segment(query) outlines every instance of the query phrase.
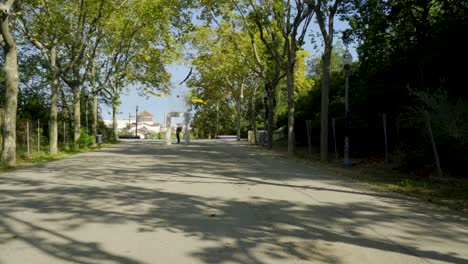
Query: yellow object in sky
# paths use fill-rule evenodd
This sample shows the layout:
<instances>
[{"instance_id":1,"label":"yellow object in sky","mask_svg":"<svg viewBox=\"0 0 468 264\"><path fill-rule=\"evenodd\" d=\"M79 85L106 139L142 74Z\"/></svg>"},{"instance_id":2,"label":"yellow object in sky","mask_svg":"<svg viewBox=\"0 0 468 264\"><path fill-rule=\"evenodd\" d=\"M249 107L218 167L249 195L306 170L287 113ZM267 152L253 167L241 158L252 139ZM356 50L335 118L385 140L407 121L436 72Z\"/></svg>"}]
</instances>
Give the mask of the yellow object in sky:
<instances>
[{"instance_id":1,"label":"yellow object in sky","mask_svg":"<svg viewBox=\"0 0 468 264\"><path fill-rule=\"evenodd\" d=\"M159 94L151 91L147 91L154 96L161 97L170 96L170 94Z\"/></svg>"},{"instance_id":2,"label":"yellow object in sky","mask_svg":"<svg viewBox=\"0 0 468 264\"><path fill-rule=\"evenodd\" d=\"M199 98L192 98L191 97L190 102L197 103L208 104L206 102Z\"/></svg>"}]
</instances>

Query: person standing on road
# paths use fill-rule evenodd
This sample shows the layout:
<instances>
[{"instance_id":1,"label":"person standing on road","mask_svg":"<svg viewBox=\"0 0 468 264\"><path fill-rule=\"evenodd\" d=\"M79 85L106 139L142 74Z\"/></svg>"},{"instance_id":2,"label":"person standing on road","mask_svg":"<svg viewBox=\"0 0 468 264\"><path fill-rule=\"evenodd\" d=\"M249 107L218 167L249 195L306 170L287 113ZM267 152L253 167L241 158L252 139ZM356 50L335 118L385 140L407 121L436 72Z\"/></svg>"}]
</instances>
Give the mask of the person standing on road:
<instances>
[{"instance_id":1,"label":"person standing on road","mask_svg":"<svg viewBox=\"0 0 468 264\"><path fill-rule=\"evenodd\" d=\"M177 143L180 143L180 134L182 130L182 127L180 126L178 126L176 130L176 133Z\"/></svg>"}]
</instances>

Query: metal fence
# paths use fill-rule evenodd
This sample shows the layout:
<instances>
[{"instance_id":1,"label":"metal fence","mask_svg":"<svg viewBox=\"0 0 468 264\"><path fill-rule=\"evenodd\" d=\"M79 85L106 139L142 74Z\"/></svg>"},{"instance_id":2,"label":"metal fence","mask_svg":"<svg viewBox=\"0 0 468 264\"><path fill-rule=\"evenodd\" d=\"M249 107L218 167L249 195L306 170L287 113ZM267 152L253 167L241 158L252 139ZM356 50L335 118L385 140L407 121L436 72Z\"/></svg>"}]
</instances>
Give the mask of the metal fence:
<instances>
[{"instance_id":1,"label":"metal fence","mask_svg":"<svg viewBox=\"0 0 468 264\"><path fill-rule=\"evenodd\" d=\"M49 151L49 146L50 124L49 122L44 122L40 120L21 120L17 121L16 134L17 152L24 155L28 156L28 157L34 153L41 153ZM66 122L60 122L58 125L58 139L57 146L59 150L64 150L69 148L72 141L72 134L70 134L74 132L70 129L72 127Z\"/></svg>"}]
</instances>

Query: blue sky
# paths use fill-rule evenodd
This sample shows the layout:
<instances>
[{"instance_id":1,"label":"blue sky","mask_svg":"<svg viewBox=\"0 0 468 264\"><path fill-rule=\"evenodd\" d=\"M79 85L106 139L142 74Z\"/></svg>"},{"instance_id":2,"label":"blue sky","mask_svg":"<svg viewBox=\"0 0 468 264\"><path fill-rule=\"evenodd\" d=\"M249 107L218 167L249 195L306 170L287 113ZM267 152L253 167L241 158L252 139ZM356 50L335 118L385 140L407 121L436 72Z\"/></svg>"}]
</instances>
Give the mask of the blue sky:
<instances>
[{"instance_id":1,"label":"blue sky","mask_svg":"<svg viewBox=\"0 0 468 264\"><path fill-rule=\"evenodd\" d=\"M168 67L168 71L172 74L171 83L173 88L171 91L171 96L163 97L156 97L152 95L144 96L139 96L137 91L133 89L130 91L124 91L122 92L120 109L119 110L118 119L128 119L130 114L133 121L136 113L136 108L137 104L139 113L146 111L154 115L155 122L164 123L163 117L166 112L185 112L187 108L183 97L188 93L188 89L185 84L179 85L184 79L190 71L190 66L182 65L173 65ZM112 107L102 106L102 115L105 120L112 118ZM179 118L173 118L174 122L182 122L177 119Z\"/></svg>"},{"instance_id":2,"label":"blue sky","mask_svg":"<svg viewBox=\"0 0 468 264\"><path fill-rule=\"evenodd\" d=\"M135 90L122 92L121 103L118 116L118 119L128 119L130 113L133 120L136 112L136 107L138 104L138 112L147 111L154 115L155 122L164 123L163 117L166 112L185 112L187 109L184 99L185 95L189 92L185 84L179 85L180 82L186 77L190 70L190 66L182 64L168 66L168 71L172 74L171 83L173 88L171 91L171 96L165 97L156 97L151 95L147 96L139 96ZM102 106L102 115L105 120L108 120L112 118L112 111L110 107ZM314 50L309 40L308 43L303 47L312 54L316 54L318 52ZM340 22L336 22L336 30L342 30L347 28L347 24ZM357 56L354 46L350 46L350 51L355 60ZM312 24L310 32L318 32L316 28L314 28L315 24ZM339 35L334 38L335 42L340 40ZM175 118L174 118L173 122L183 122Z\"/></svg>"}]
</instances>

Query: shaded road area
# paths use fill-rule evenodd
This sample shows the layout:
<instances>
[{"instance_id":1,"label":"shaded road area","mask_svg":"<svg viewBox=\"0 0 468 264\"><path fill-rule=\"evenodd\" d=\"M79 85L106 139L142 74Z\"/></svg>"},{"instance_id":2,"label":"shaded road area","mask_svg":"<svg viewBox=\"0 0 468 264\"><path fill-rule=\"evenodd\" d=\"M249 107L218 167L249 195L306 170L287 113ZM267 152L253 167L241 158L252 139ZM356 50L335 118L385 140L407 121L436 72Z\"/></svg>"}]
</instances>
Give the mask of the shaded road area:
<instances>
[{"instance_id":1,"label":"shaded road area","mask_svg":"<svg viewBox=\"0 0 468 264\"><path fill-rule=\"evenodd\" d=\"M313 167L262 152L260 148L250 146L243 142L195 141L189 145L177 144L167 146L161 141L130 141L110 147L37 166L0 174L0 264L45 263L115 264L120 263L175 263L246 263L250 264L299 263L468 263L468 218L464 215L425 204L371 187L353 180L325 173Z\"/></svg>"}]
</instances>

